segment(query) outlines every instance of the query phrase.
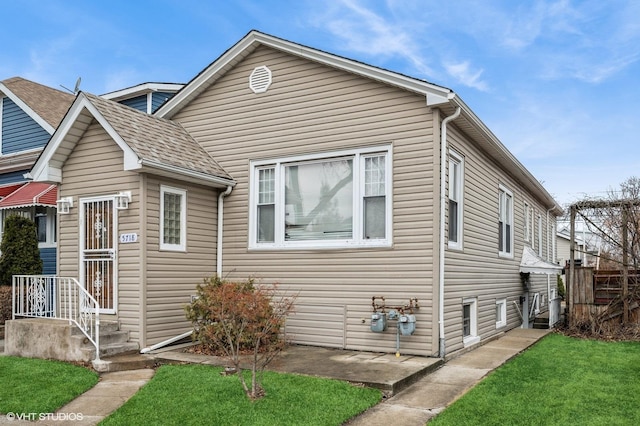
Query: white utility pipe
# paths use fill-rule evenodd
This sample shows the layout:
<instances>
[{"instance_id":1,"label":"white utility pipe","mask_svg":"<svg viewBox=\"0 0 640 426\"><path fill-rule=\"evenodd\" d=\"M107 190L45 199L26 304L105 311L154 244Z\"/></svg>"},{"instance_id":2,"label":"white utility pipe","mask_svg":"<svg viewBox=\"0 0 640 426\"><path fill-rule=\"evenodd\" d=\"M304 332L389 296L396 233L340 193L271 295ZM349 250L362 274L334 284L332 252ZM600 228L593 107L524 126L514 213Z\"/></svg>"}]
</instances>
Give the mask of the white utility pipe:
<instances>
[{"instance_id":1,"label":"white utility pipe","mask_svg":"<svg viewBox=\"0 0 640 426\"><path fill-rule=\"evenodd\" d=\"M439 262L439 310L438 314L439 330L439 357L444 358L445 354L445 338L444 315L444 290L445 246L447 243L447 239L445 235L446 191L447 147L447 124L458 117L461 112L461 108L457 107L455 112L443 120L441 126L441 141L440 145L441 149L440 178L440 227Z\"/></svg>"},{"instance_id":2,"label":"white utility pipe","mask_svg":"<svg viewBox=\"0 0 640 426\"><path fill-rule=\"evenodd\" d=\"M217 244L216 251L217 255L216 268L217 277L222 278L222 273L223 233L223 210L224 204L223 199L230 194L232 190L232 186L227 186L226 190L220 193L218 197L218 214L217 237Z\"/></svg>"},{"instance_id":3,"label":"white utility pipe","mask_svg":"<svg viewBox=\"0 0 640 426\"><path fill-rule=\"evenodd\" d=\"M145 354L170 344L188 337L193 334L193 330L186 332L177 336L171 338L140 350L140 353Z\"/></svg>"}]
</instances>

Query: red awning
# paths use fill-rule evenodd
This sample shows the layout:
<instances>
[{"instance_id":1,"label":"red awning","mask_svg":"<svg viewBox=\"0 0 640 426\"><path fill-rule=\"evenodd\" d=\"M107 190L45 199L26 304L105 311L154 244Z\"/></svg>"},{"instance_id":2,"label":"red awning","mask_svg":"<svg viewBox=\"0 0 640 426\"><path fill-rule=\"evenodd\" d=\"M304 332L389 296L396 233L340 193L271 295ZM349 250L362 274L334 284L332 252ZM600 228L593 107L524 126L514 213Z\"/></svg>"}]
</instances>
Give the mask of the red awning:
<instances>
[{"instance_id":1,"label":"red awning","mask_svg":"<svg viewBox=\"0 0 640 426\"><path fill-rule=\"evenodd\" d=\"M57 185L53 185L45 183L35 182L28 182L0 200L0 209L15 208L33 206L46 206L55 207L57 198Z\"/></svg>"},{"instance_id":2,"label":"red awning","mask_svg":"<svg viewBox=\"0 0 640 426\"><path fill-rule=\"evenodd\" d=\"M18 189L26 183L16 183L14 184L10 184L1 186L0 189L0 200L5 197L9 195Z\"/></svg>"}]
</instances>

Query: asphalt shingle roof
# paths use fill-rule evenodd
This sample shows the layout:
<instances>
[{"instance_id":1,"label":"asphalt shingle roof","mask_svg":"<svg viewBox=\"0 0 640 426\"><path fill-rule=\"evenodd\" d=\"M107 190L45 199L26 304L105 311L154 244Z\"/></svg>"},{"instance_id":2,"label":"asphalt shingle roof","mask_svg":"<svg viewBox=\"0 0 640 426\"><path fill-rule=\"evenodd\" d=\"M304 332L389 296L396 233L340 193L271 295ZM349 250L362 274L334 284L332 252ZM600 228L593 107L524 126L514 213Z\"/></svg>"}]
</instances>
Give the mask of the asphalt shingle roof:
<instances>
[{"instance_id":1,"label":"asphalt shingle roof","mask_svg":"<svg viewBox=\"0 0 640 426\"><path fill-rule=\"evenodd\" d=\"M137 154L140 159L160 164L167 165L224 178L231 179L231 177L201 146L181 125L175 122L155 117L124 105L84 92L82 93L97 109L129 147Z\"/></svg>"},{"instance_id":2,"label":"asphalt shingle roof","mask_svg":"<svg viewBox=\"0 0 640 426\"><path fill-rule=\"evenodd\" d=\"M18 77L12 77L1 82L26 104L37 114L50 125L55 128L59 125L75 98L74 95Z\"/></svg>"}]
</instances>

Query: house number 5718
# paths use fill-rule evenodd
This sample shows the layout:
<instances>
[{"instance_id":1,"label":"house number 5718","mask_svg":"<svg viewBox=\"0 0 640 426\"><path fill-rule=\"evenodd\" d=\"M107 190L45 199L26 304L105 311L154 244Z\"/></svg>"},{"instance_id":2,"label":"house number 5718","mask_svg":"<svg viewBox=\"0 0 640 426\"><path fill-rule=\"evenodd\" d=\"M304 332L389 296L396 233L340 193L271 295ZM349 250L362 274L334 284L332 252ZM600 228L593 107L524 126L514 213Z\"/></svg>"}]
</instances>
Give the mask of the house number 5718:
<instances>
[{"instance_id":1,"label":"house number 5718","mask_svg":"<svg viewBox=\"0 0 640 426\"><path fill-rule=\"evenodd\" d=\"M122 233L124 234L120 234L120 243L133 243L137 242L137 233Z\"/></svg>"}]
</instances>

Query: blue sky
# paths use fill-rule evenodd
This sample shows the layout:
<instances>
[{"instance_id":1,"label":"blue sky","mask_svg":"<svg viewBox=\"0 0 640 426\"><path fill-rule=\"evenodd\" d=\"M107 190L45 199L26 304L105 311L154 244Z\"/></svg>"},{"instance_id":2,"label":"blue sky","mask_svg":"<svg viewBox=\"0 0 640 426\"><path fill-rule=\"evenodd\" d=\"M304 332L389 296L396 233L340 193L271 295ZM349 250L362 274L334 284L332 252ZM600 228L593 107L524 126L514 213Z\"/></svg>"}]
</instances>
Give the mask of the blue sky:
<instances>
[{"instance_id":1,"label":"blue sky","mask_svg":"<svg viewBox=\"0 0 640 426\"><path fill-rule=\"evenodd\" d=\"M640 176L640 1L602 0L593 1L429 0L333 0L321 1L217 0L91 1L69 0L2 0L0 80L18 75L54 87L73 87L78 76L82 77L81 90L101 94L145 82L187 82L252 29L435 83L454 90L562 205L588 197L604 197L630 176Z\"/></svg>"}]
</instances>

